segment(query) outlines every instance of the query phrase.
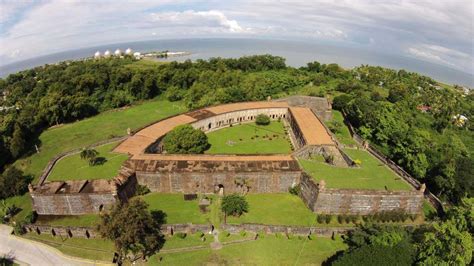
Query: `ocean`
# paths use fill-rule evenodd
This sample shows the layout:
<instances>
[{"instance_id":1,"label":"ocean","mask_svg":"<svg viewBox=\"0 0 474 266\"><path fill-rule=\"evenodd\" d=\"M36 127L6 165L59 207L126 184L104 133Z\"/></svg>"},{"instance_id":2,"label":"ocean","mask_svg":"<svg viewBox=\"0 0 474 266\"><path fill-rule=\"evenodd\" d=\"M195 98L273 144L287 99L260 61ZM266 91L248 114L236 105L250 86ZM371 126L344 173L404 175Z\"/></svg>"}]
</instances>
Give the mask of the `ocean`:
<instances>
[{"instance_id":1,"label":"ocean","mask_svg":"<svg viewBox=\"0 0 474 266\"><path fill-rule=\"evenodd\" d=\"M474 87L474 75L444 66L408 57L366 49L302 41L267 40L255 39L183 39L179 40L160 40L113 44L62 52L48 55L0 66L0 77L5 77L9 74L41 65L55 63L60 61L90 57L97 51L103 52L108 49L112 52L118 48L123 51L128 48L141 52L170 50L174 52L181 51L190 52L190 55L164 59L164 61L174 60L178 61L202 59L207 59L211 57L238 57L246 55L269 54L285 57L288 65L296 67L303 66L312 61L318 61L322 63L337 63L345 68L349 68L363 64L376 65L396 69L403 69L429 76L439 81L450 84L456 84Z\"/></svg>"}]
</instances>

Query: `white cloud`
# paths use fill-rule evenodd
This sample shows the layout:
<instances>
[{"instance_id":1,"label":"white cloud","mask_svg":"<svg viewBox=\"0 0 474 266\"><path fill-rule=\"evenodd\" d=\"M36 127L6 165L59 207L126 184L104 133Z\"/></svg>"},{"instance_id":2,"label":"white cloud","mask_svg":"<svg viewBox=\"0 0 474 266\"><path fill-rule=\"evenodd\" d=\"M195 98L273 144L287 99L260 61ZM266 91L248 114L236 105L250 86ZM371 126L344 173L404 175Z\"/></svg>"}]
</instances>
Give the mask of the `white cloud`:
<instances>
[{"instance_id":1,"label":"white cloud","mask_svg":"<svg viewBox=\"0 0 474 266\"><path fill-rule=\"evenodd\" d=\"M109 43L163 38L246 36L275 37L282 39L308 39L339 42L350 44L364 45L373 50L381 50L396 54L407 54L458 68L470 72L474 72L473 59L473 45L474 27L472 23L474 1L468 0L435 1L427 0L408 1L396 0L377 1L367 0L317 0L313 1L301 0L247 0L225 1L144 0L128 1L122 0L82 1L54 0L25 5L23 0L14 1L0 0L0 44L0 60L2 64L35 56L66 50Z\"/></svg>"},{"instance_id":2,"label":"white cloud","mask_svg":"<svg viewBox=\"0 0 474 266\"><path fill-rule=\"evenodd\" d=\"M189 10L181 12L175 12L151 13L152 21L159 23L155 26L164 27L193 27L197 26L211 28L232 33L241 33L250 32L251 29L242 28L236 20L228 19L226 15L220 11L216 10L204 11L198 11Z\"/></svg>"}]
</instances>

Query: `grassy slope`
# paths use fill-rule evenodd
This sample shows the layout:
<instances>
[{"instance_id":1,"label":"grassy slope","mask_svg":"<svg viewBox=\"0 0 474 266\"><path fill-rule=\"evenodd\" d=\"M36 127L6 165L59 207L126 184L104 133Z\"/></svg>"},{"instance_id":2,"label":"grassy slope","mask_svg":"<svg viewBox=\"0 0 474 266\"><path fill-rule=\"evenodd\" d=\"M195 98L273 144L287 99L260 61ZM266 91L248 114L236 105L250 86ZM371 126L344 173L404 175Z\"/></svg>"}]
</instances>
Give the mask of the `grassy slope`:
<instances>
[{"instance_id":1,"label":"grassy slope","mask_svg":"<svg viewBox=\"0 0 474 266\"><path fill-rule=\"evenodd\" d=\"M98 157L103 157L107 160L103 165L90 166L87 160L81 159L79 154L72 155L64 158L57 162L48 178L49 181L65 180L98 179L111 179L117 175L121 165L128 157L127 155L114 153L110 151L118 144L116 143L111 143L94 149L99 153Z\"/></svg>"},{"instance_id":2,"label":"grassy slope","mask_svg":"<svg viewBox=\"0 0 474 266\"><path fill-rule=\"evenodd\" d=\"M114 136L122 136L126 134L127 128L135 129L148 124L154 121L185 111L185 109L181 103L175 101L174 103L162 100L153 100L129 108L112 110L100 114L96 116L73 123L63 125L49 129L42 133L39 138L41 142L40 150L39 154L34 154L26 158L17 161L16 165L20 167L26 174L30 174L38 178L47 163L58 154L71 150L93 144L100 141L108 139Z\"/></svg>"},{"instance_id":3,"label":"grassy slope","mask_svg":"<svg viewBox=\"0 0 474 266\"><path fill-rule=\"evenodd\" d=\"M342 124L343 126L340 132L335 132L336 137L342 144L349 145L357 145L357 144L352 138L349 130L345 124L344 123L344 119L342 113L336 110L333 110L332 113L333 117L332 121L336 121Z\"/></svg>"},{"instance_id":4,"label":"grassy slope","mask_svg":"<svg viewBox=\"0 0 474 266\"><path fill-rule=\"evenodd\" d=\"M354 160L360 160L362 163L360 168L341 168L332 166L325 163L321 160L314 159L312 160L299 160L302 167L318 181L324 179L326 182L328 188L364 189L385 189L385 187L390 190L409 190L411 187L382 163L380 162L367 152L363 150L344 149L344 151Z\"/></svg>"},{"instance_id":5,"label":"grassy slope","mask_svg":"<svg viewBox=\"0 0 474 266\"><path fill-rule=\"evenodd\" d=\"M201 214L198 204L198 200L184 201L183 194L157 193L150 193L142 197L150 205L149 208L151 210L160 210L167 213L166 222L171 224L176 223L186 223L205 224L209 223L209 213Z\"/></svg>"},{"instance_id":6,"label":"grassy slope","mask_svg":"<svg viewBox=\"0 0 474 266\"><path fill-rule=\"evenodd\" d=\"M21 196L17 196L5 199L7 204L12 204L21 209L21 210L13 219L16 221L22 221L32 210L32 201L30 196L29 193L25 193L25 194Z\"/></svg>"},{"instance_id":7,"label":"grassy slope","mask_svg":"<svg viewBox=\"0 0 474 266\"><path fill-rule=\"evenodd\" d=\"M227 217L227 223L257 223L281 225L293 225L310 226L315 224L315 215L307 208L299 197L288 193L280 193L276 194L249 194L245 196L249 204L249 212L239 217Z\"/></svg>"},{"instance_id":8,"label":"grassy slope","mask_svg":"<svg viewBox=\"0 0 474 266\"><path fill-rule=\"evenodd\" d=\"M154 265L206 265L210 264L221 265L319 265L329 257L338 251L346 248L342 241L338 236L335 240L319 237L312 240L300 239L295 237L291 239L281 236L277 237L274 235L265 235L254 241L226 246L219 250L212 250L208 249L183 253L165 254L157 254L150 258L149 264ZM161 261L158 260L161 256Z\"/></svg>"},{"instance_id":9,"label":"grassy slope","mask_svg":"<svg viewBox=\"0 0 474 266\"><path fill-rule=\"evenodd\" d=\"M112 262L114 251L114 247L113 242L108 240L98 239L74 238L69 238L65 236L58 236L54 237L46 234L38 235L34 233L29 233L23 236L24 237L33 240L38 241L56 248L65 254L77 257L84 258L92 260L99 260L103 261Z\"/></svg>"},{"instance_id":10,"label":"grassy slope","mask_svg":"<svg viewBox=\"0 0 474 266\"><path fill-rule=\"evenodd\" d=\"M254 123L249 123L221 129L207 134L211 148L205 153L216 154L262 154L283 153L287 153L291 152L291 146L284 131L283 123L274 121L266 126L258 126ZM262 137L268 135L272 140ZM258 138L250 139L256 135L260 136ZM229 140L233 142L233 144L228 144Z\"/></svg>"}]
</instances>

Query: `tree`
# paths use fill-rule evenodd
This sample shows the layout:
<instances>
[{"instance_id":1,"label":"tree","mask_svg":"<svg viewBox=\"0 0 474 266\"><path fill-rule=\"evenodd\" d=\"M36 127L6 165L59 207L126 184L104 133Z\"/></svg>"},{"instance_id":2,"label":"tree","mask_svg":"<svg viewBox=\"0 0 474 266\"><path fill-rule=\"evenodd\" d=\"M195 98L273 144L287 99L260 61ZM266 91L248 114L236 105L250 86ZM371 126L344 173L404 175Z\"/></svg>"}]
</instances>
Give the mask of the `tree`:
<instances>
[{"instance_id":1,"label":"tree","mask_svg":"<svg viewBox=\"0 0 474 266\"><path fill-rule=\"evenodd\" d=\"M455 221L451 219L444 222L438 222L434 223L432 229L425 233L418 247L418 252L417 260L420 265L470 265L472 258L473 246L471 234L467 231L462 231L458 229Z\"/></svg>"},{"instance_id":2,"label":"tree","mask_svg":"<svg viewBox=\"0 0 474 266\"><path fill-rule=\"evenodd\" d=\"M0 199L4 199L10 197L23 194L27 191L28 183L30 182L31 178L24 177L23 172L15 167L16 166L11 166L6 169L3 174L0 175Z\"/></svg>"},{"instance_id":3,"label":"tree","mask_svg":"<svg viewBox=\"0 0 474 266\"><path fill-rule=\"evenodd\" d=\"M96 162L97 157L99 153L94 149L88 148L86 148L82 150L80 154L81 159L87 160L89 161L89 165L93 166Z\"/></svg>"},{"instance_id":4,"label":"tree","mask_svg":"<svg viewBox=\"0 0 474 266\"><path fill-rule=\"evenodd\" d=\"M182 125L176 127L165 136L163 140L163 144L164 148L167 153L188 154L198 154L202 153L209 148L208 138L202 131L198 129L194 129L191 125Z\"/></svg>"},{"instance_id":5,"label":"tree","mask_svg":"<svg viewBox=\"0 0 474 266\"><path fill-rule=\"evenodd\" d=\"M246 197L236 194L232 194L223 197L221 206L221 210L227 215L239 216L248 211L249 208L248 203L245 198Z\"/></svg>"},{"instance_id":6,"label":"tree","mask_svg":"<svg viewBox=\"0 0 474 266\"><path fill-rule=\"evenodd\" d=\"M256 124L259 125L266 125L270 124L270 120L269 116L268 116L264 114L259 114L258 116L257 114L256 120Z\"/></svg>"},{"instance_id":7,"label":"tree","mask_svg":"<svg viewBox=\"0 0 474 266\"><path fill-rule=\"evenodd\" d=\"M100 223L98 226L98 231L102 237L109 239L113 241L121 262L130 252L135 256L140 255L144 258L152 255L162 247L164 240L160 230L160 222L148 210L148 204L144 202L140 197L130 198L129 203L117 203L110 212L102 215Z\"/></svg>"}]
</instances>

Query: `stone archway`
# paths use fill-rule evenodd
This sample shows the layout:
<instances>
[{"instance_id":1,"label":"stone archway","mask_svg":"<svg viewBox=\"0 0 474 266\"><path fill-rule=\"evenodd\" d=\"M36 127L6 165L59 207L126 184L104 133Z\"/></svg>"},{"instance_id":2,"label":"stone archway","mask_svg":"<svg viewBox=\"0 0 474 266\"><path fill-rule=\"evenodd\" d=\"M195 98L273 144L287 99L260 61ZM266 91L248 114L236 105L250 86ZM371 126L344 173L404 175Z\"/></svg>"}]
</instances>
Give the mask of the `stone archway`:
<instances>
[{"instance_id":1,"label":"stone archway","mask_svg":"<svg viewBox=\"0 0 474 266\"><path fill-rule=\"evenodd\" d=\"M224 196L224 185L220 184L219 183L216 187L215 191L217 195L218 194L220 196Z\"/></svg>"}]
</instances>

